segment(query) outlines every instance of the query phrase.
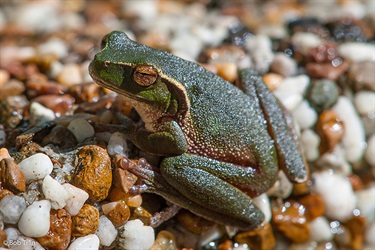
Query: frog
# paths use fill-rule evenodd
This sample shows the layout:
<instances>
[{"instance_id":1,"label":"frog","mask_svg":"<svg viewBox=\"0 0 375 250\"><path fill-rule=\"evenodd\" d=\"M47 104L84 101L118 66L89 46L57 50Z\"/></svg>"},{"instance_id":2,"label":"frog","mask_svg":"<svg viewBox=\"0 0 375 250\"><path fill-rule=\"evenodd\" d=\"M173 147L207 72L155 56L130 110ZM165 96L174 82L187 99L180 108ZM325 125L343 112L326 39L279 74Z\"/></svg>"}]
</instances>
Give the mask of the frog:
<instances>
[{"instance_id":1,"label":"frog","mask_svg":"<svg viewBox=\"0 0 375 250\"><path fill-rule=\"evenodd\" d=\"M125 120L121 125L121 133L138 148L148 154L162 157L157 169L141 166L134 167L131 171L143 180L147 192L154 193L163 197L168 201L210 221L220 224L248 230L258 228L265 223L265 215L255 204L253 199L269 190L278 179L279 172L283 171L290 181L297 183L305 182L308 177L308 168L298 141L298 136L290 115L267 87L254 69L241 69L238 73L238 81L234 84L225 80L197 63L180 58L169 52L150 47L132 40L123 31L113 31L103 37L100 50L89 65L89 74L96 83L121 95L138 113L142 121Z\"/></svg>"}]
</instances>

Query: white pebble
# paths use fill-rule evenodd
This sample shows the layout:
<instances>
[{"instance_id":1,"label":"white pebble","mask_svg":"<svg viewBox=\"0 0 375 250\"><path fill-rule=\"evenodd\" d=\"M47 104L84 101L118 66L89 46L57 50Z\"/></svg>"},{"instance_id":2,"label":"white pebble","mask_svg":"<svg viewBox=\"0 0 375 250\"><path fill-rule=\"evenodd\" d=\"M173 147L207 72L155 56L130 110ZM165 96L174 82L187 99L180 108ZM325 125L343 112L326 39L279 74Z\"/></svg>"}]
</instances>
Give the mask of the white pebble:
<instances>
[{"instance_id":1,"label":"white pebble","mask_svg":"<svg viewBox=\"0 0 375 250\"><path fill-rule=\"evenodd\" d=\"M268 36L260 34L259 34L247 40L246 41L245 45L249 51L252 59L254 63L255 69L261 74L267 72L274 58L274 55L272 51L272 44L271 40Z\"/></svg>"},{"instance_id":2,"label":"white pebble","mask_svg":"<svg viewBox=\"0 0 375 250\"><path fill-rule=\"evenodd\" d=\"M316 218L312 221L309 223L310 231L310 240L319 242L328 241L332 240L333 236L330 229L331 229L328 221L325 217L321 216Z\"/></svg>"},{"instance_id":3,"label":"white pebble","mask_svg":"<svg viewBox=\"0 0 375 250\"><path fill-rule=\"evenodd\" d=\"M4 230L7 235L7 241L10 243L18 243L16 244L9 244L10 248L13 250L42 250L46 249L42 247L35 239L23 236L17 229L13 228L7 228ZM4 249L2 248L0 247L0 249Z\"/></svg>"},{"instance_id":4,"label":"white pebble","mask_svg":"<svg viewBox=\"0 0 375 250\"><path fill-rule=\"evenodd\" d=\"M52 110L45 107L39 103L37 102L32 102L30 106L30 118L31 116L30 122L34 125L38 125L48 121L54 120L55 118L55 114Z\"/></svg>"},{"instance_id":5,"label":"white pebble","mask_svg":"<svg viewBox=\"0 0 375 250\"><path fill-rule=\"evenodd\" d=\"M31 182L29 181L42 179L51 173L53 169L53 165L52 162L48 156L42 153L37 153L20 162L19 165L25 177L26 181L27 182Z\"/></svg>"},{"instance_id":6,"label":"white pebble","mask_svg":"<svg viewBox=\"0 0 375 250\"><path fill-rule=\"evenodd\" d=\"M81 142L85 140L86 138L93 137L95 132L94 129L86 120L82 119L76 119L72 121L71 121L69 125L68 124L68 129L74 134L78 142Z\"/></svg>"},{"instance_id":7,"label":"white pebble","mask_svg":"<svg viewBox=\"0 0 375 250\"><path fill-rule=\"evenodd\" d=\"M172 53L175 53L177 51L186 53L188 55L193 58L197 58L200 52L203 45L202 41L195 36L186 32L179 32L170 42L170 46L172 50Z\"/></svg>"},{"instance_id":8,"label":"white pebble","mask_svg":"<svg viewBox=\"0 0 375 250\"><path fill-rule=\"evenodd\" d=\"M313 189L319 194L320 194L324 202L326 215L330 218L334 220L338 220L342 222L352 217L352 213L356 205L356 198L350 182L346 177L340 174L335 173L330 170L327 171L317 172L313 174L314 184Z\"/></svg>"},{"instance_id":9,"label":"white pebble","mask_svg":"<svg viewBox=\"0 0 375 250\"><path fill-rule=\"evenodd\" d=\"M280 90L276 89L273 93L276 97L283 105L286 109L287 111L292 112L299 104L303 99L302 95L299 94L295 92L287 90Z\"/></svg>"},{"instance_id":10,"label":"white pebble","mask_svg":"<svg viewBox=\"0 0 375 250\"><path fill-rule=\"evenodd\" d=\"M375 61L375 45L373 44L368 43L352 42L346 42L348 43L343 43L339 45L338 44L337 50L340 56L353 62L370 61Z\"/></svg>"},{"instance_id":11,"label":"white pebble","mask_svg":"<svg viewBox=\"0 0 375 250\"><path fill-rule=\"evenodd\" d=\"M19 220L18 225L20 232L26 236L31 237L39 237L43 236L47 234L50 227L50 215L51 203L47 200L40 200L42 201L37 201L32 204L28 207L26 209Z\"/></svg>"},{"instance_id":12,"label":"white pebble","mask_svg":"<svg viewBox=\"0 0 375 250\"><path fill-rule=\"evenodd\" d=\"M361 115L375 115L375 92L371 91L360 91L355 94L354 102L356 107L356 108Z\"/></svg>"},{"instance_id":13,"label":"white pebble","mask_svg":"<svg viewBox=\"0 0 375 250\"><path fill-rule=\"evenodd\" d=\"M310 161L314 161L319 158L320 153L318 148L320 143L320 138L313 130L309 129L302 131L301 137L302 147L304 150L305 155L307 160Z\"/></svg>"},{"instance_id":14,"label":"white pebble","mask_svg":"<svg viewBox=\"0 0 375 250\"><path fill-rule=\"evenodd\" d=\"M286 176L284 172L283 171L279 171L278 175L278 179L275 183L267 192L268 195L285 199L285 198L289 197L292 192L293 188L293 185Z\"/></svg>"},{"instance_id":15,"label":"white pebble","mask_svg":"<svg viewBox=\"0 0 375 250\"><path fill-rule=\"evenodd\" d=\"M83 82L83 78L80 65L74 64L66 64L62 69L57 76L57 81L63 85L69 87L73 85L82 83Z\"/></svg>"},{"instance_id":16,"label":"white pebble","mask_svg":"<svg viewBox=\"0 0 375 250\"><path fill-rule=\"evenodd\" d=\"M373 134L368 140L368 144L365 153L365 158L368 163L374 168L375 166L375 134Z\"/></svg>"},{"instance_id":17,"label":"white pebble","mask_svg":"<svg viewBox=\"0 0 375 250\"><path fill-rule=\"evenodd\" d=\"M299 125L301 129L306 129L311 127L316 123L317 119L318 116L316 111L310 105L306 100L303 100L296 108L293 112L292 114L294 118Z\"/></svg>"},{"instance_id":18,"label":"white pebble","mask_svg":"<svg viewBox=\"0 0 375 250\"><path fill-rule=\"evenodd\" d=\"M273 72L280 74L286 77L292 76L296 74L297 72L297 65L296 61L285 54L285 53L280 52L276 54L270 67Z\"/></svg>"},{"instance_id":19,"label":"white pebble","mask_svg":"<svg viewBox=\"0 0 375 250\"><path fill-rule=\"evenodd\" d=\"M357 207L360 211L361 212L361 216L365 217L367 222L371 222L375 221L375 186L373 183L373 185L366 189L360 190L356 192L357 202Z\"/></svg>"},{"instance_id":20,"label":"white pebble","mask_svg":"<svg viewBox=\"0 0 375 250\"><path fill-rule=\"evenodd\" d=\"M68 250L85 250L92 249L96 250L99 249L100 243L99 238L94 234L90 234L83 237L79 237L72 242L68 248Z\"/></svg>"},{"instance_id":21,"label":"white pebble","mask_svg":"<svg viewBox=\"0 0 375 250\"><path fill-rule=\"evenodd\" d=\"M38 52L42 54L53 54L57 56L60 58L64 57L68 54L68 50L67 45L62 39L57 38L53 38L38 46Z\"/></svg>"},{"instance_id":22,"label":"white pebble","mask_svg":"<svg viewBox=\"0 0 375 250\"><path fill-rule=\"evenodd\" d=\"M375 236L374 238L375 232L375 222L373 222L367 227L366 234L366 242L368 246L369 247L364 249L375 249Z\"/></svg>"},{"instance_id":23,"label":"white pebble","mask_svg":"<svg viewBox=\"0 0 375 250\"><path fill-rule=\"evenodd\" d=\"M62 208L66 206L66 201L68 198L68 193L64 187L57 181L53 179L50 175L47 175L44 179L42 185L42 189L46 199L50 200L52 208L57 210Z\"/></svg>"},{"instance_id":24,"label":"white pebble","mask_svg":"<svg viewBox=\"0 0 375 250\"><path fill-rule=\"evenodd\" d=\"M68 197L66 201L66 206L64 207L67 212L72 216L73 216L77 215L80 209L81 209L85 202L89 197L88 193L87 192L68 183L66 183L62 185L68 193Z\"/></svg>"},{"instance_id":25,"label":"white pebble","mask_svg":"<svg viewBox=\"0 0 375 250\"><path fill-rule=\"evenodd\" d=\"M342 139L342 143L346 152L346 156L349 162L354 163L358 162L362 157L364 153L366 144L365 139L365 133L363 125L352 103L349 98L344 96L340 96L336 104L332 107L332 111L336 113L344 122L345 127L345 131Z\"/></svg>"},{"instance_id":26,"label":"white pebble","mask_svg":"<svg viewBox=\"0 0 375 250\"><path fill-rule=\"evenodd\" d=\"M107 148L109 155L114 156L112 155L118 154L124 156L128 156L128 151L129 151L125 135L121 133L117 132L115 132L110 138Z\"/></svg>"},{"instance_id":27,"label":"white pebble","mask_svg":"<svg viewBox=\"0 0 375 250\"><path fill-rule=\"evenodd\" d=\"M265 217L265 219L263 222L264 224L269 222L271 219L271 208L269 199L266 193L264 193L254 198L253 199L254 204L262 211Z\"/></svg>"},{"instance_id":28,"label":"white pebble","mask_svg":"<svg viewBox=\"0 0 375 250\"><path fill-rule=\"evenodd\" d=\"M322 41L318 35L313 33L302 32L298 32L294 34L291 39L293 45L304 54L306 55L312 48L317 47L322 44Z\"/></svg>"},{"instance_id":29,"label":"white pebble","mask_svg":"<svg viewBox=\"0 0 375 250\"><path fill-rule=\"evenodd\" d=\"M100 240L101 245L108 246L110 246L115 239L116 239L118 232L110 220L104 215L102 215L101 217L100 215L100 220L98 228L96 232L96 234Z\"/></svg>"},{"instance_id":30,"label":"white pebble","mask_svg":"<svg viewBox=\"0 0 375 250\"><path fill-rule=\"evenodd\" d=\"M16 224L18 221L21 215L25 210L26 208L26 204L25 199L19 196L13 195L8 195L6 196L0 200L0 211L3 216L3 221L6 223L12 224Z\"/></svg>"},{"instance_id":31,"label":"white pebble","mask_svg":"<svg viewBox=\"0 0 375 250\"><path fill-rule=\"evenodd\" d=\"M124 231L121 233L119 242L120 246L126 249L139 249L137 250L149 249L153 244L155 240L154 231L153 227L148 226L144 226L143 222L138 219L134 219L136 220L131 220L127 222L124 226Z\"/></svg>"},{"instance_id":32,"label":"white pebble","mask_svg":"<svg viewBox=\"0 0 375 250\"><path fill-rule=\"evenodd\" d=\"M301 95L304 95L309 85L310 81L310 77L304 74L302 74L300 75L284 78L276 89L278 90L284 90L288 91L295 92Z\"/></svg>"},{"instance_id":33,"label":"white pebble","mask_svg":"<svg viewBox=\"0 0 375 250\"><path fill-rule=\"evenodd\" d=\"M352 173L352 167L347 161L345 154L346 154L342 146L343 145L337 144L339 145L336 145L332 152L328 152L320 156L320 158L316 161L316 165L326 169L332 168L335 172L339 172L347 176L348 175Z\"/></svg>"}]
</instances>

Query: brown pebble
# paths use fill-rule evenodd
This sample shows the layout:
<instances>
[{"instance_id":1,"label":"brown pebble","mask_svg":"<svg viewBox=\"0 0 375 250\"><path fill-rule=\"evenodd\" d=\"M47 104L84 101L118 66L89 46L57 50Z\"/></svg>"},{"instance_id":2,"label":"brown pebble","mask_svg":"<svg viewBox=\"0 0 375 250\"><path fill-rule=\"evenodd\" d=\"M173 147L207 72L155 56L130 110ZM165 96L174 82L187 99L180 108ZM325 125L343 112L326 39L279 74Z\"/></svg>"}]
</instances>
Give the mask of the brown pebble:
<instances>
[{"instance_id":1,"label":"brown pebble","mask_svg":"<svg viewBox=\"0 0 375 250\"><path fill-rule=\"evenodd\" d=\"M130 216L130 210L129 208L123 200L120 200L102 205L102 210L105 215L110 219L113 224L117 227L121 226L127 222Z\"/></svg>"},{"instance_id":2,"label":"brown pebble","mask_svg":"<svg viewBox=\"0 0 375 250\"><path fill-rule=\"evenodd\" d=\"M45 95L37 97L32 100L32 102L37 102L44 106L44 107L48 108L52 110L56 113L59 114L63 114L65 113L73 107L75 100L72 96L65 94L67 95Z\"/></svg>"},{"instance_id":3,"label":"brown pebble","mask_svg":"<svg viewBox=\"0 0 375 250\"><path fill-rule=\"evenodd\" d=\"M5 83L7 83L10 77L10 75L6 70L0 69L0 89L2 88Z\"/></svg>"},{"instance_id":4,"label":"brown pebble","mask_svg":"<svg viewBox=\"0 0 375 250\"><path fill-rule=\"evenodd\" d=\"M37 238L38 242L44 247L48 249L54 250L61 249L65 249L69 246L71 237L72 222L70 214L64 209L54 210L52 209L50 213L50 228L48 232L45 236Z\"/></svg>"},{"instance_id":5,"label":"brown pebble","mask_svg":"<svg viewBox=\"0 0 375 250\"><path fill-rule=\"evenodd\" d=\"M166 249L164 250L171 249L169 250L178 249L176 239L174 235L170 232L165 230L161 230L157 235L154 243L150 250L159 250Z\"/></svg>"},{"instance_id":6,"label":"brown pebble","mask_svg":"<svg viewBox=\"0 0 375 250\"><path fill-rule=\"evenodd\" d=\"M4 100L6 97L13 96L21 95L25 90L25 85L20 81L16 79L11 79L11 80L4 84L3 85L0 89L0 100Z\"/></svg>"},{"instance_id":7,"label":"brown pebble","mask_svg":"<svg viewBox=\"0 0 375 250\"><path fill-rule=\"evenodd\" d=\"M17 193L26 191L26 183L24 175L22 171L18 165L14 160L13 158L5 158L0 161L0 179L1 185L5 188L10 190L14 193Z\"/></svg>"},{"instance_id":8,"label":"brown pebble","mask_svg":"<svg viewBox=\"0 0 375 250\"><path fill-rule=\"evenodd\" d=\"M319 115L318 120L315 126L315 130L321 139L319 147L320 154L328 152L332 152L335 147L340 141L344 135L345 129L343 120L336 114L329 110L327 110Z\"/></svg>"},{"instance_id":9,"label":"brown pebble","mask_svg":"<svg viewBox=\"0 0 375 250\"><path fill-rule=\"evenodd\" d=\"M102 93L100 86L94 83L85 83L87 84L82 84L74 85L69 88L69 94L74 97L74 98L78 104L84 102L95 102L99 100L100 99L101 91Z\"/></svg>"},{"instance_id":10,"label":"brown pebble","mask_svg":"<svg viewBox=\"0 0 375 250\"><path fill-rule=\"evenodd\" d=\"M151 224L151 220L152 216L147 210L142 207L138 207L134 209L131 214L130 220L139 219L146 225L150 225Z\"/></svg>"},{"instance_id":11,"label":"brown pebble","mask_svg":"<svg viewBox=\"0 0 375 250\"><path fill-rule=\"evenodd\" d=\"M273 91L280 85L284 78L282 75L275 73L267 73L263 75L262 78L264 82L268 87L271 91Z\"/></svg>"},{"instance_id":12,"label":"brown pebble","mask_svg":"<svg viewBox=\"0 0 375 250\"><path fill-rule=\"evenodd\" d=\"M108 196L108 197L110 201L127 200L127 199L130 195L129 193L125 193L122 189L115 187L113 187L110 192Z\"/></svg>"},{"instance_id":13,"label":"brown pebble","mask_svg":"<svg viewBox=\"0 0 375 250\"><path fill-rule=\"evenodd\" d=\"M309 240L310 229L305 216L305 208L300 204L294 201L286 201L282 206L276 205L272 205L272 221L275 229L276 229L283 233L289 239L296 243L301 243L305 242Z\"/></svg>"},{"instance_id":14,"label":"brown pebble","mask_svg":"<svg viewBox=\"0 0 375 250\"><path fill-rule=\"evenodd\" d=\"M47 79L45 80L40 79L36 77L31 79L26 83L27 90L26 91L29 98L34 98L38 96L45 95L61 95L65 93L65 88L57 83L53 82L47 82Z\"/></svg>"},{"instance_id":15,"label":"brown pebble","mask_svg":"<svg viewBox=\"0 0 375 250\"><path fill-rule=\"evenodd\" d=\"M351 233L352 237L351 238L351 242L349 247L354 250L359 250L363 249L364 245L364 236L366 233L366 221L364 217L360 216L354 216L345 223L347 227Z\"/></svg>"},{"instance_id":16,"label":"brown pebble","mask_svg":"<svg viewBox=\"0 0 375 250\"><path fill-rule=\"evenodd\" d=\"M27 105L29 105L29 102L25 96L10 96L5 98L1 104L0 102L0 124L1 124L6 128L14 128L18 126L22 121L25 117L25 110L24 110Z\"/></svg>"},{"instance_id":17,"label":"brown pebble","mask_svg":"<svg viewBox=\"0 0 375 250\"><path fill-rule=\"evenodd\" d=\"M306 210L305 213L306 220L309 222L313 221L316 218L324 215L325 211L324 203L320 195L316 194L310 194L305 196L304 196L299 199L298 200L299 203L304 206Z\"/></svg>"},{"instance_id":18,"label":"brown pebble","mask_svg":"<svg viewBox=\"0 0 375 250\"><path fill-rule=\"evenodd\" d=\"M6 196L9 195L13 195L13 191L12 193L11 191L7 189L3 189L1 185L1 182L0 184L0 200Z\"/></svg>"},{"instance_id":19,"label":"brown pebble","mask_svg":"<svg viewBox=\"0 0 375 250\"><path fill-rule=\"evenodd\" d=\"M212 62L211 65L212 65L216 68L217 74L217 75L230 82L234 82L237 78L237 68L236 64L228 62Z\"/></svg>"},{"instance_id":20,"label":"brown pebble","mask_svg":"<svg viewBox=\"0 0 375 250\"><path fill-rule=\"evenodd\" d=\"M349 83L353 86L354 90L358 91L361 90L368 90L375 91L375 62L373 61L364 61L360 62L354 62L352 63L348 72L348 77Z\"/></svg>"},{"instance_id":21,"label":"brown pebble","mask_svg":"<svg viewBox=\"0 0 375 250\"><path fill-rule=\"evenodd\" d=\"M299 196L304 195L310 193L312 185L312 182L309 180L306 181L302 183L294 183L293 186L293 190L292 195Z\"/></svg>"},{"instance_id":22,"label":"brown pebble","mask_svg":"<svg viewBox=\"0 0 375 250\"><path fill-rule=\"evenodd\" d=\"M331 62L327 63L310 63L306 64L306 67L305 67L307 75L308 75L313 78L320 78L329 79L335 81L342 75L346 72L349 66L348 62L341 59L338 59L337 65L333 66Z\"/></svg>"},{"instance_id":23,"label":"brown pebble","mask_svg":"<svg viewBox=\"0 0 375 250\"><path fill-rule=\"evenodd\" d=\"M364 187L363 181L362 180L358 175L354 174L351 174L347 177L352 186L353 190L354 192L355 190L355 192L363 189Z\"/></svg>"},{"instance_id":24,"label":"brown pebble","mask_svg":"<svg viewBox=\"0 0 375 250\"><path fill-rule=\"evenodd\" d=\"M276 246L276 241L273 233L271 225L268 223L262 227L251 231L241 232L236 235L234 239L236 243L245 243L252 249L267 250L272 249Z\"/></svg>"},{"instance_id":25,"label":"brown pebble","mask_svg":"<svg viewBox=\"0 0 375 250\"><path fill-rule=\"evenodd\" d=\"M0 230L0 247L4 247L5 246L4 243L7 238L7 234L4 230Z\"/></svg>"},{"instance_id":26,"label":"brown pebble","mask_svg":"<svg viewBox=\"0 0 375 250\"><path fill-rule=\"evenodd\" d=\"M220 241L217 247L217 250L233 250L234 246L233 242L231 241L233 240L227 239L223 240L221 243Z\"/></svg>"},{"instance_id":27,"label":"brown pebble","mask_svg":"<svg viewBox=\"0 0 375 250\"><path fill-rule=\"evenodd\" d=\"M72 235L75 237L85 236L86 235L95 233L98 227L100 219L98 209L93 206L88 204L84 204L77 215L72 217Z\"/></svg>"},{"instance_id":28,"label":"brown pebble","mask_svg":"<svg viewBox=\"0 0 375 250\"><path fill-rule=\"evenodd\" d=\"M195 234L200 234L206 231L212 227L213 225L214 227L214 222L210 221L209 221L186 210L182 209L177 215L176 217L179 223L186 229L191 232Z\"/></svg>"},{"instance_id":29,"label":"brown pebble","mask_svg":"<svg viewBox=\"0 0 375 250\"><path fill-rule=\"evenodd\" d=\"M0 148L0 160L4 159L5 158L9 158L11 157L7 148Z\"/></svg>"},{"instance_id":30,"label":"brown pebble","mask_svg":"<svg viewBox=\"0 0 375 250\"><path fill-rule=\"evenodd\" d=\"M71 183L77 187L82 189L89 194L89 200L93 202L98 202L104 200L108 195L112 182L112 176L111 161L108 155L106 150L102 148L95 145L89 145L81 148L77 154L78 159L72 179Z\"/></svg>"},{"instance_id":31,"label":"brown pebble","mask_svg":"<svg viewBox=\"0 0 375 250\"><path fill-rule=\"evenodd\" d=\"M114 163L114 168L113 175L114 173L113 180L113 185L122 190L123 192L128 193L130 189L135 183L138 179L137 176L131 173L122 166L123 157L119 156L115 156Z\"/></svg>"}]
</instances>

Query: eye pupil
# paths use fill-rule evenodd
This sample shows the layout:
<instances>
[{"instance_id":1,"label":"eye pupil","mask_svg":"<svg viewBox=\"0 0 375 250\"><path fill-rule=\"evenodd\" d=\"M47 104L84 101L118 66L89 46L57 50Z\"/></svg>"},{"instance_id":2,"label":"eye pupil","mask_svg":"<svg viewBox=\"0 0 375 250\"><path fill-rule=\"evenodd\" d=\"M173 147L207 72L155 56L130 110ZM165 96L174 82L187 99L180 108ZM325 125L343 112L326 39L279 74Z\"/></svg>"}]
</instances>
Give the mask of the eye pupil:
<instances>
[{"instance_id":1,"label":"eye pupil","mask_svg":"<svg viewBox=\"0 0 375 250\"><path fill-rule=\"evenodd\" d=\"M134 80L138 85L146 87L151 85L155 83L158 77L158 73L156 69L153 66L149 65L139 65L134 68L133 78Z\"/></svg>"}]
</instances>

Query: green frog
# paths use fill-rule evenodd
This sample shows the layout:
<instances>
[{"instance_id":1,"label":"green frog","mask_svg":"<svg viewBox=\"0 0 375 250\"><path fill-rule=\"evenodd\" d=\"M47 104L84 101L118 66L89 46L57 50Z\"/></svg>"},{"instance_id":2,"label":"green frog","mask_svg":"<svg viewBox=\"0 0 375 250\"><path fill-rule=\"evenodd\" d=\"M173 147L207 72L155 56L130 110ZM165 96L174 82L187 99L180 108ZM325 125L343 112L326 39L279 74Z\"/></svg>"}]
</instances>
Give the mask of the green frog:
<instances>
[{"instance_id":1,"label":"green frog","mask_svg":"<svg viewBox=\"0 0 375 250\"><path fill-rule=\"evenodd\" d=\"M292 125L291 119L254 70L249 69L239 70L239 79L236 85L230 83L199 65L175 56L168 52L148 47L129 39L124 32L114 31L103 38L100 52L96 54L89 67L89 73L95 82L120 94L131 104L141 117L142 123L136 123L129 119L122 126L122 133L142 151L162 157L158 171L140 165L131 171L142 178L147 186L147 191L159 194L167 200L211 221L244 229L253 229L259 227L264 220L264 215L251 199L267 191L277 181L279 170L283 170L289 180L299 183L305 181L308 175L307 167L299 148L298 139Z\"/></svg>"}]
</instances>

